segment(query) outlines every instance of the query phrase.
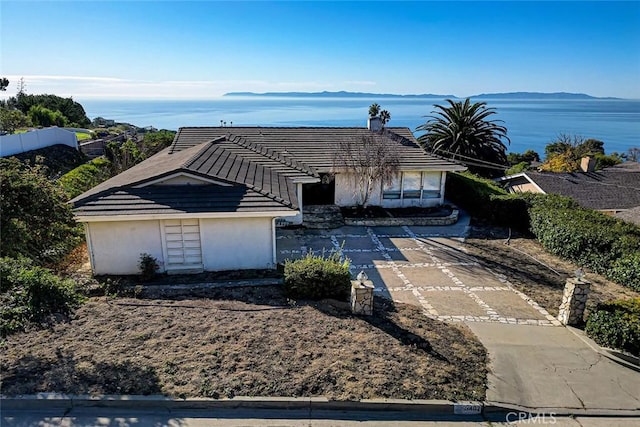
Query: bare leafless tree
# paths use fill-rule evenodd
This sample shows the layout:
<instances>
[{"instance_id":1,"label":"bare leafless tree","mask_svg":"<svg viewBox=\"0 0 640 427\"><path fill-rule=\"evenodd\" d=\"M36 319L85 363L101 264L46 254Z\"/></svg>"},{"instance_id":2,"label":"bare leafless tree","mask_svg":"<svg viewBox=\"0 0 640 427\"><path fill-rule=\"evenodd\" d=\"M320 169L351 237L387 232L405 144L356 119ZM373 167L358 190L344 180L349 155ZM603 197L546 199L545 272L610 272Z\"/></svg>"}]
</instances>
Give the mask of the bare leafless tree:
<instances>
[{"instance_id":1,"label":"bare leafless tree","mask_svg":"<svg viewBox=\"0 0 640 427\"><path fill-rule=\"evenodd\" d=\"M627 158L627 160L634 162L636 162L640 161L640 147L631 147L633 148L629 148L626 154Z\"/></svg>"},{"instance_id":2,"label":"bare leafless tree","mask_svg":"<svg viewBox=\"0 0 640 427\"><path fill-rule=\"evenodd\" d=\"M391 143L380 135L379 134L363 135L360 139L340 141L334 154L333 169L334 173L347 173L354 181L354 193L360 206L364 207L368 205L373 191L377 184L382 185L390 184L399 171L399 156Z\"/></svg>"}]
</instances>

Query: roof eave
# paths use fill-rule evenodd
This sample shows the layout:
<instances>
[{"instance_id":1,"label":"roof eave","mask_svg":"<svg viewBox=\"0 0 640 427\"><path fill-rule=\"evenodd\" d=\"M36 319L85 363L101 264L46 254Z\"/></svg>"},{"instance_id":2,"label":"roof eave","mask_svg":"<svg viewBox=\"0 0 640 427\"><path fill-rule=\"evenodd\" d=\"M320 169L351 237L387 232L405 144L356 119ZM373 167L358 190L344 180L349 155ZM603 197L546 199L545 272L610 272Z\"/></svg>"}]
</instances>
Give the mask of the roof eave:
<instances>
[{"instance_id":1,"label":"roof eave","mask_svg":"<svg viewBox=\"0 0 640 427\"><path fill-rule=\"evenodd\" d=\"M76 221L84 223L99 222L117 222L139 220L187 219L194 218L208 219L209 218L234 218L281 217L289 217L298 215L299 211L296 209L289 208L289 210L285 210L253 212L239 212L235 211L223 212L176 213L154 214L138 214L104 215L90 215L74 214Z\"/></svg>"}]
</instances>

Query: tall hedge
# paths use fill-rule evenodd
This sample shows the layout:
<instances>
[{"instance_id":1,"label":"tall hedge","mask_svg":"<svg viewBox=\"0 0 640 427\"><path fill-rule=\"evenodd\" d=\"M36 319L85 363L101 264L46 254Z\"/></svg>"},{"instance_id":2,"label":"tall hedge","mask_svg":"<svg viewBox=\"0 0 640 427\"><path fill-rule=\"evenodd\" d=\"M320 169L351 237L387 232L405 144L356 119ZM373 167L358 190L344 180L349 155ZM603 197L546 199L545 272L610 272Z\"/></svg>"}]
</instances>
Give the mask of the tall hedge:
<instances>
[{"instance_id":1,"label":"tall hedge","mask_svg":"<svg viewBox=\"0 0 640 427\"><path fill-rule=\"evenodd\" d=\"M577 263L605 276L621 284L640 291L640 227L622 221L593 210L581 208L566 199L556 196L533 199L529 212L531 229L538 240L549 252Z\"/></svg>"},{"instance_id":2,"label":"tall hedge","mask_svg":"<svg viewBox=\"0 0 640 427\"><path fill-rule=\"evenodd\" d=\"M640 291L640 227L589 209L583 208L571 198L555 195L524 193L508 194L494 182L466 173L462 174L450 173L447 179L447 197L474 217L483 219L500 226L507 226L522 230L530 230L547 251L604 275L611 280L636 290Z\"/></svg>"},{"instance_id":3,"label":"tall hedge","mask_svg":"<svg viewBox=\"0 0 640 427\"><path fill-rule=\"evenodd\" d=\"M447 198L458 206L466 211L475 218L483 219L497 225L512 227L522 231L527 231L529 227L527 210L528 206L527 200L518 195L509 194L492 180L479 177L468 172L462 173L451 173L447 175L446 188Z\"/></svg>"}]
</instances>

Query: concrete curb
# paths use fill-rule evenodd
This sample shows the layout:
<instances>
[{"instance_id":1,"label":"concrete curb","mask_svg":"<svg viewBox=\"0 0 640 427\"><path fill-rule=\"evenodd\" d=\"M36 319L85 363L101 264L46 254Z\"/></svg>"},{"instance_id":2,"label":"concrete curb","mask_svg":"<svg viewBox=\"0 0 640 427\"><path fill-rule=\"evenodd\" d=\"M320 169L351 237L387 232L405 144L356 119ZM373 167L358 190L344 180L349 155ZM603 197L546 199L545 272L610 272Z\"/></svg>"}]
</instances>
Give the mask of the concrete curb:
<instances>
[{"instance_id":1,"label":"concrete curb","mask_svg":"<svg viewBox=\"0 0 640 427\"><path fill-rule=\"evenodd\" d=\"M616 363L629 369L640 372L640 364L634 362L635 356L627 356L629 360L625 358L615 355L616 350L603 348L590 338L582 330L569 326L565 327L595 351L603 356Z\"/></svg>"},{"instance_id":2,"label":"concrete curb","mask_svg":"<svg viewBox=\"0 0 640 427\"><path fill-rule=\"evenodd\" d=\"M528 414L552 414L558 417L581 415L585 416L640 417L640 410L569 408L534 408L498 402L455 402L444 400L367 399L356 401L336 401L321 397L250 397L240 396L229 399L214 399L202 398L178 399L157 395L144 396L140 395L104 395L100 396L78 395L69 395L57 393L40 393L35 395L10 396L0 396L0 407L3 411L10 410L54 410L70 411L74 408L94 408L164 410L170 411L181 410L223 410L246 409L281 410L336 411L377 412L404 412L418 415L443 416L484 416L498 420L501 415L509 413Z\"/></svg>"},{"instance_id":3,"label":"concrete curb","mask_svg":"<svg viewBox=\"0 0 640 427\"><path fill-rule=\"evenodd\" d=\"M200 409L260 409L301 410L374 411L385 411L408 412L437 415L481 415L483 406L482 402L455 402L444 400L369 399L357 401L336 401L321 397L303 397L299 398L283 397L247 397L241 396L228 399L209 399L205 398L177 399L156 395L147 396L135 395L106 395L102 396L70 395L55 393L41 393L34 395L12 396L0 396L0 407L4 410L39 410L54 409L69 410L80 407L164 409L169 410Z\"/></svg>"}]
</instances>

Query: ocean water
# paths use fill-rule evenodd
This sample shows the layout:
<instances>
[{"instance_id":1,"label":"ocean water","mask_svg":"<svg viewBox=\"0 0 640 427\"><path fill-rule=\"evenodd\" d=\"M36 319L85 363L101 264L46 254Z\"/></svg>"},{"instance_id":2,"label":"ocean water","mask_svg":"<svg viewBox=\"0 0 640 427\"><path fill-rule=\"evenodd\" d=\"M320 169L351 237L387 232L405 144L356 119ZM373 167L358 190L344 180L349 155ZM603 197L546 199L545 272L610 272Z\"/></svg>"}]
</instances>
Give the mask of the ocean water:
<instances>
[{"instance_id":1,"label":"ocean water","mask_svg":"<svg viewBox=\"0 0 640 427\"><path fill-rule=\"evenodd\" d=\"M366 126L368 106L375 101L392 114L389 126L408 127L414 131L434 109L433 104L445 105L444 99L412 99L390 98L365 99L321 98L293 98L229 97L212 100L177 101L165 100L80 100L90 118L102 117L141 126L153 126L157 128L174 130L187 126L220 126L222 120L229 126ZM543 156L545 146L562 133L604 140L606 153L626 152L630 147L640 147L640 100L488 100L484 101L498 113L492 119L503 120L511 140L508 152L521 152L531 148Z\"/></svg>"}]
</instances>

